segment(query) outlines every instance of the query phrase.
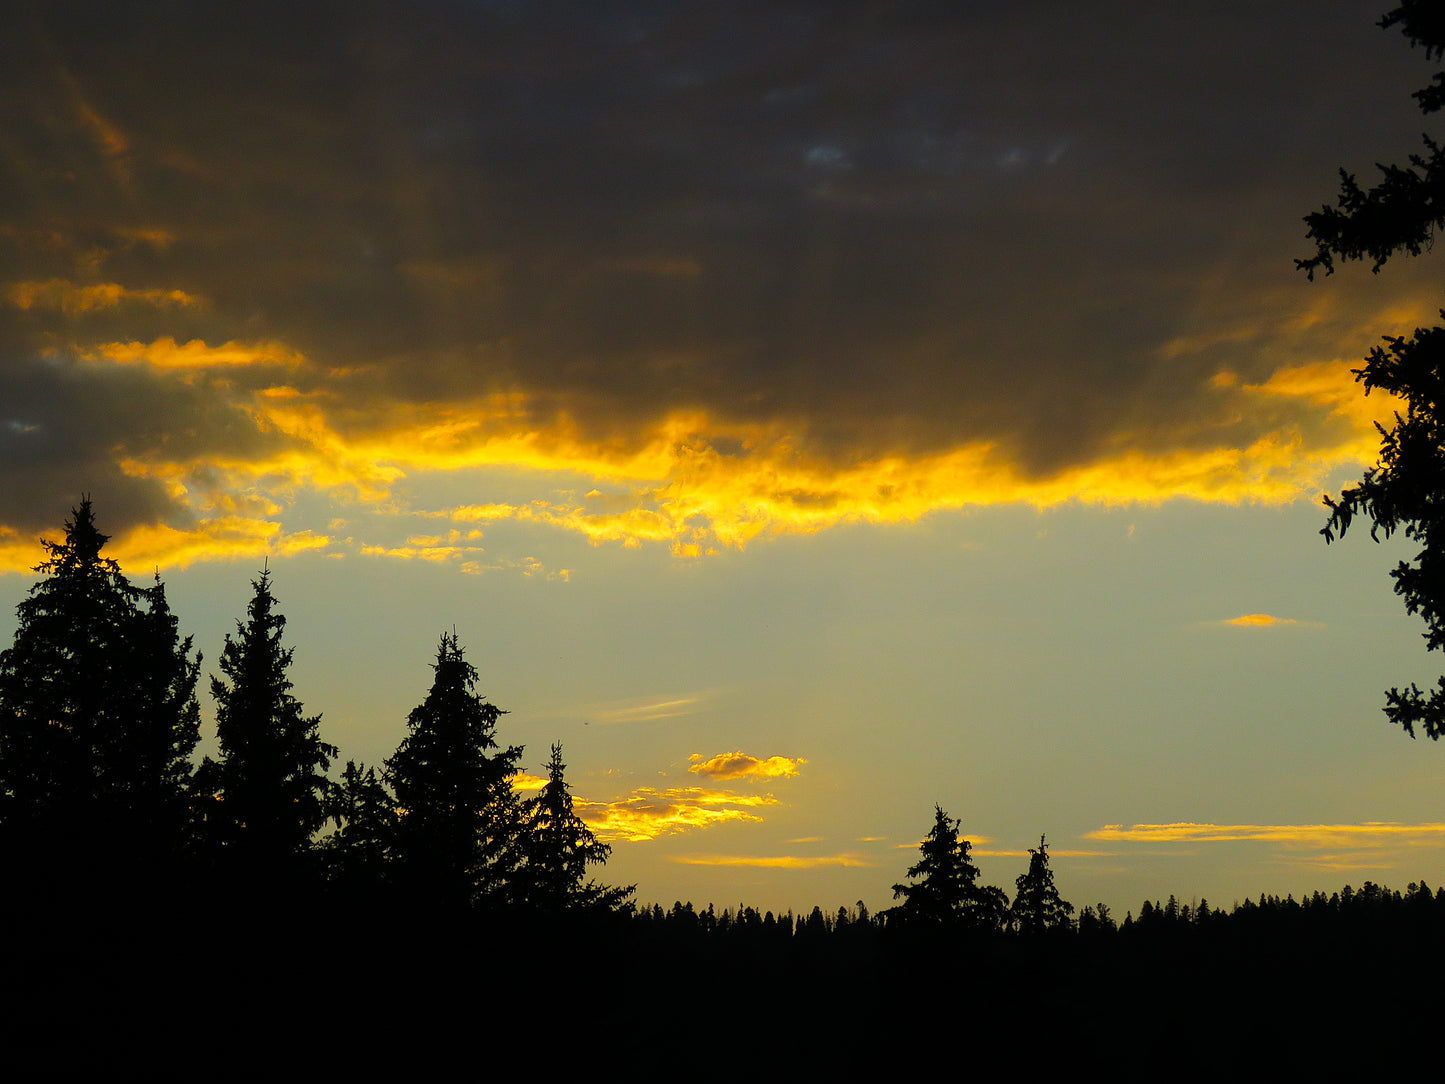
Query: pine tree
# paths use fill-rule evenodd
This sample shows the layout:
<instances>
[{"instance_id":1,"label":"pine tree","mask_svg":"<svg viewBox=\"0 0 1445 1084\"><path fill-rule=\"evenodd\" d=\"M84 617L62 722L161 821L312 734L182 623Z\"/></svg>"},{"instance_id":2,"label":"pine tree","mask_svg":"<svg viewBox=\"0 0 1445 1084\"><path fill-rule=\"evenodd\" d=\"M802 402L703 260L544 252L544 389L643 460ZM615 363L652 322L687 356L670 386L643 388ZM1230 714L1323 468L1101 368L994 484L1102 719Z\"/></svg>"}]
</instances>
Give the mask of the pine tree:
<instances>
[{"instance_id":1,"label":"pine tree","mask_svg":"<svg viewBox=\"0 0 1445 1084\"><path fill-rule=\"evenodd\" d=\"M286 618L276 611L268 570L252 583L254 591L245 622L238 621L235 639L228 634L218 663L225 680L212 676L211 691L215 701L220 762L205 765L205 778L215 799L208 817L212 841L247 864L280 869L306 853L312 837L325 821L328 784L325 773L338 750L319 739L319 716L306 717L286 675L295 651L281 644Z\"/></svg>"},{"instance_id":2,"label":"pine tree","mask_svg":"<svg viewBox=\"0 0 1445 1084\"><path fill-rule=\"evenodd\" d=\"M44 542L49 558L35 570L46 575L17 607L18 625L13 646L0 654L0 818L13 841L27 836L40 847L83 843L90 852L115 851L122 840L131 856L152 856L175 847L181 839L191 754L198 739L198 707L194 696L200 658L191 658L191 639L180 640L160 582L143 592L129 583L114 560L100 556L108 537L96 528L91 501L86 497L67 522L64 542Z\"/></svg>"},{"instance_id":3,"label":"pine tree","mask_svg":"<svg viewBox=\"0 0 1445 1084\"><path fill-rule=\"evenodd\" d=\"M499 904L511 901L518 861L520 807L510 782L523 750L519 747L500 748L494 735L501 711L474 690L478 672L467 662L455 635L441 635L432 686L423 703L409 714L407 735L386 763L384 775L397 802L398 818L395 846L398 874L405 884L442 904L457 907L481 902Z\"/></svg>"},{"instance_id":4,"label":"pine tree","mask_svg":"<svg viewBox=\"0 0 1445 1084\"><path fill-rule=\"evenodd\" d=\"M570 790L564 778L565 765L561 758L561 744L553 743L548 767L548 782L537 795L524 804L524 877L528 903L546 911L598 909L614 910L635 890L635 886L607 887L585 879L587 865L604 865L611 853L610 845L599 842L583 820L574 811Z\"/></svg>"},{"instance_id":5,"label":"pine tree","mask_svg":"<svg viewBox=\"0 0 1445 1084\"><path fill-rule=\"evenodd\" d=\"M339 784L332 789L328 806L329 816L336 828L321 844L328 880L334 885L355 894L378 890L389 880L397 817L395 802L372 767L364 770L353 761L348 761Z\"/></svg>"},{"instance_id":6,"label":"pine tree","mask_svg":"<svg viewBox=\"0 0 1445 1084\"><path fill-rule=\"evenodd\" d=\"M1060 898L1049 863L1044 836L1041 835L1039 848L1029 850L1030 860L1028 871L1018 877L1011 915L1014 925L1021 933L1032 934L1069 928L1073 905Z\"/></svg>"},{"instance_id":7,"label":"pine tree","mask_svg":"<svg viewBox=\"0 0 1445 1084\"><path fill-rule=\"evenodd\" d=\"M958 838L959 822L951 821L937 804L935 825L920 846L921 860L907 871L907 876L919 883L893 885L894 899L902 897L903 903L889 911L890 919L908 925L935 925L987 930L1001 929L1009 902L1001 889L977 884L979 873L970 856L970 841Z\"/></svg>"}]
</instances>

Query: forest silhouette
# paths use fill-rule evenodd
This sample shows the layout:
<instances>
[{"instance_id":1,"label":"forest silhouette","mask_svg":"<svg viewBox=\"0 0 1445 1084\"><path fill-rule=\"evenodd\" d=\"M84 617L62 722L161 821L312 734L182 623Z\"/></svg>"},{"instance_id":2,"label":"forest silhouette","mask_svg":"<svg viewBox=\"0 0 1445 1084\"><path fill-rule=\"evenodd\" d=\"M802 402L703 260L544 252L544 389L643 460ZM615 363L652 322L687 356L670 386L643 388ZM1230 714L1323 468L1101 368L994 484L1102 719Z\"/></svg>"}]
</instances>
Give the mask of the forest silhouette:
<instances>
[{"instance_id":1,"label":"forest silhouette","mask_svg":"<svg viewBox=\"0 0 1445 1084\"><path fill-rule=\"evenodd\" d=\"M560 744L551 746L545 786L525 800L512 785L523 749L500 742L501 709L486 701L455 632L439 637L432 686L408 718L405 737L380 768L350 762L332 776L337 752L291 692L284 620L265 569L211 679L219 756L198 762L200 657L168 607L162 582L137 588L109 558L88 497L73 512L19 609L14 643L0 654L0 861L5 871L2 1041L19 1074L228 1079L327 1072L440 1074L472 1058L518 1068L528 1059L486 1049L515 1035L557 1056L615 1058L625 1065L691 1058L717 1040L717 1013L729 1007L750 1021L749 1049L784 1075L849 1069L860 1051L881 1051L915 1033L928 1013L1001 1042L1026 1042L1034 1029L1130 1076L1195 1042L1196 1017L1167 1008L1186 994L1199 1013L1227 1004L1261 1022L1193 1051L1193 1063L1221 1071L1278 1054L1269 1030L1288 1022L1314 1026L1316 1007L1297 996L1322 984L1370 985L1388 976L1397 995L1416 991L1431 974L1417 964L1445 948L1445 891L1413 883L1402 893L1371 884L1299 900L1266 896L1232 905L1147 901L1119 921L1103 903L1075 910L1056 887L1044 836L1009 895L981 882L967 841L941 806L889 908L873 913L864 904L775 915L747 905L637 904L634 888L592 880L611 853L574 809ZM1394 999L1349 1001L1358 1024L1384 1027ZM1329 1066L1375 1064L1376 1050L1331 1055ZM706 1079L728 1075L725 1060L689 1073ZM1129 1043L1117 1042L1121 1012L1129 1020ZM1171 1000L1149 989L1166 981Z\"/></svg>"}]
</instances>

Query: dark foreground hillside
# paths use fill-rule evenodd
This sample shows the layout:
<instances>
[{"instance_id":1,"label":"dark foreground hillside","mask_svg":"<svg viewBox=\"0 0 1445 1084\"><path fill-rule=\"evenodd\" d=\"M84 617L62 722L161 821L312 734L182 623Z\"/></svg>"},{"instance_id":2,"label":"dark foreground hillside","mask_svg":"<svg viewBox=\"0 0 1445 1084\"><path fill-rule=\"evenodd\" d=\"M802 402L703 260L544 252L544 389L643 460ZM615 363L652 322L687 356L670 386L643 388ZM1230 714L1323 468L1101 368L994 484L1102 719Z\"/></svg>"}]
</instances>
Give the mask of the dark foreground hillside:
<instances>
[{"instance_id":1,"label":"dark foreground hillside","mask_svg":"<svg viewBox=\"0 0 1445 1084\"><path fill-rule=\"evenodd\" d=\"M346 914L333 899L208 899L179 892L175 897L57 907L46 914L10 914L0 965L0 1036L10 1079L54 1077L154 1080L537 1078L661 1076L670 1079L793 1079L930 1074L938 1056L949 1078L996 1071L1030 1080L1095 1066L1110 1080L1316 1073L1328 1078L1407 1067L1428 1073L1435 1032L1433 1013L1445 948L1439 917L1395 913L1381 920L1308 921L1301 913L1234 915L1210 928L1138 929L1105 936L967 936L938 931L859 928L826 936L720 937L660 928L623 915L544 923L519 916L453 918L399 905Z\"/></svg>"}]
</instances>

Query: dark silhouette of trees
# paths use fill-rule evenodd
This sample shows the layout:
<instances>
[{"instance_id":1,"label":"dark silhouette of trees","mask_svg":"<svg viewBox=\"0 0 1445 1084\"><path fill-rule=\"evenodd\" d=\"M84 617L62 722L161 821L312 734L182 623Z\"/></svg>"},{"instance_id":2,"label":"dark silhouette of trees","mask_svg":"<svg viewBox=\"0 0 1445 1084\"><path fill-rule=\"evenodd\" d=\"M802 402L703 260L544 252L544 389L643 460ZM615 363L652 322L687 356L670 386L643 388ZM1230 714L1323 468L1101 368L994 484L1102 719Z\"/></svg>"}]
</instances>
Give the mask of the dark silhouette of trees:
<instances>
[{"instance_id":1,"label":"dark silhouette of trees","mask_svg":"<svg viewBox=\"0 0 1445 1084\"><path fill-rule=\"evenodd\" d=\"M12 647L0 654L0 820L12 842L113 853L120 839L132 858L154 858L177 849L183 839L191 754L199 738L199 710L194 696L200 658L191 656L191 639L181 640L159 579L151 589L135 589L114 561L100 555L108 537L96 528L91 501L86 497L67 522L64 542L43 542L49 558L35 569L46 575L17 607L18 627Z\"/></svg>"},{"instance_id":2,"label":"dark silhouette of trees","mask_svg":"<svg viewBox=\"0 0 1445 1084\"><path fill-rule=\"evenodd\" d=\"M1400 562L1391 574L1408 612L1425 618L1427 651L1445 647L1445 419L1442 415L1442 380L1445 376L1445 327L1417 328L1411 337L1388 336L1355 373L1367 393L1377 388L1404 400L1404 414L1396 412L1393 428L1381 428L1380 462L1337 498L1324 497L1331 514L1322 532L1327 542L1345 535L1357 515L1370 519L1372 538L1399 530L1422 546L1413 563ZM1305 217L1317 254L1296 264L1312 278L1317 270L1332 274L1336 260L1371 259L1375 273L1397 252L1415 256L1429 247L1445 220L1445 150L1426 135L1423 152L1408 156L1408 165L1381 165L1382 181L1365 191L1353 176L1341 169L1341 190L1336 205ZM1445 733L1445 680L1427 694L1416 686L1388 690L1385 714L1413 737L1418 724L1432 740ZM1381 27L1396 26L1433 61L1445 56L1445 23L1436 0L1407 0L1382 17ZM1430 85L1414 94L1422 111L1431 115L1445 106L1445 72L1436 72Z\"/></svg>"},{"instance_id":3,"label":"dark silhouette of trees","mask_svg":"<svg viewBox=\"0 0 1445 1084\"><path fill-rule=\"evenodd\" d=\"M958 838L959 822L953 821L936 804L934 825L920 846L921 860L906 872L917 884L894 884L894 899L902 898L904 902L888 911L889 920L906 925L954 926L980 930L998 930L1003 926L1009 900L1000 888L977 884L979 873L969 854L970 841Z\"/></svg>"},{"instance_id":4,"label":"dark silhouette of trees","mask_svg":"<svg viewBox=\"0 0 1445 1084\"><path fill-rule=\"evenodd\" d=\"M213 798L205 822L211 842L249 866L284 868L303 856L327 817L327 768L338 751L319 737L320 716L305 716L287 674L295 650L281 646L286 619L276 609L268 570L252 583L254 591L245 622L238 621L235 639L228 634L218 662L224 678L212 677L220 761L204 763L200 779Z\"/></svg>"},{"instance_id":5,"label":"dark silhouette of trees","mask_svg":"<svg viewBox=\"0 0 1445 1084\"><path fill-rule=\"evenodd\" d=\"M1029 850L1030 862L1027 872L1017 877L1016 892L1011 911L1011 917L1016 929L1021 933L1032 934L1069 929L1071 925L1070 917L1074 910L1073 905L1062 899L1057 889L1049 863L1044 836L1041 835L1039 848Z\"/></svg>"},{"instance_id":6,"label":"dark silhouette of trees","mask_svg":"<svg viewBox=\"0 0 1445 1084\"><path fill-rule=\"evenodd\" d=\"M373 768L362 769L356 762L348 760L339 783L333 786L328 801L328 813L336 828L320 844L326 878L333 886L344 891L367 894L383 888L392 880L390 868L397 825L395 802Z\"/></svg>"},{"instance_id":7,"label":"dark silhouette of trees","mask_svg":"<svg viewBox=\"0 0 1445 1084\"><path fill-rule=\"evenodd\" d=\"M553 743L548 764L548 783L523 806L523 845L524 867L522 875L527 903L544 911L615 910L635 890L635 886L608 887L586 879L587 865L604 865L611 853L611 846L600 842L574 810L570 790L564 778L565 765L561 758L561 744Z\"/></svg>"},{"instance_id":8,"label":"dark silhouette of trees","mask_svg":"<svg viewBox=\"0 0 1445 1084\"><path fill-rule=\"evenodd\" d=\"M423 703L409 714L407 735L386 763L384 775L397 803L398 817L393 846L399 877L416 890L445 905L459 908L476 903L496 905L510 903L520 857L521 809L510 782L522 753L522 747L500 748L494 735L501 711L475 691L477 672L465 659L455 635L441 635L432 686Z\"/></svg>"}]
</instances>

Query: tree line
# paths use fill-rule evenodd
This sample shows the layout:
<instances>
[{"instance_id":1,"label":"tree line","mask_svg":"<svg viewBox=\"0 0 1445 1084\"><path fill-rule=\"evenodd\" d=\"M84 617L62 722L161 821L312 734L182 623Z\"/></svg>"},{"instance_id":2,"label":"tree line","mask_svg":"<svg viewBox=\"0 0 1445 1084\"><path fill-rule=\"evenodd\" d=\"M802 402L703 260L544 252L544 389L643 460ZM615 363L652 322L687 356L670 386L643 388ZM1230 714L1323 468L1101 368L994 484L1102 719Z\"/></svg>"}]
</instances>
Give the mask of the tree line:
<instances>
[{"instance_id":1,"label":"tree line","mask_svg":"<svg viewBox=\"0 0 1445 1084\"><path fill-rule=\"evenodd\" d=\"M14 643L0 654L0 847L5 863L31 891L63 893L78 880L129 885L198 876L256 888L317 886L361 898L400 893L455 912L484 907L551 912L617 909L633 889L599 884L586 874L611 854L574 811L560 745L552 745L545 786L524 801L512 786L523 748L497 743L498 708L476 691L477 674L454 633L439 638L431 689L407 719L406 735L380 770L348 761L336 782L326 774L339 754L292 692L288 672L293 656L266 570L255 581L246 616L226 638L211 685L219 755L193 761L200 738L200 655L179 629L160 580L138 589L103 552L106 541L87 496L66 522L63 542L46 542L40 579L18 607Z\"/></svg>"}]
</instances>

